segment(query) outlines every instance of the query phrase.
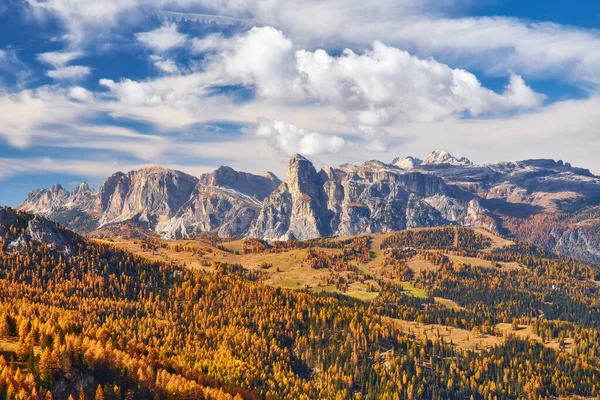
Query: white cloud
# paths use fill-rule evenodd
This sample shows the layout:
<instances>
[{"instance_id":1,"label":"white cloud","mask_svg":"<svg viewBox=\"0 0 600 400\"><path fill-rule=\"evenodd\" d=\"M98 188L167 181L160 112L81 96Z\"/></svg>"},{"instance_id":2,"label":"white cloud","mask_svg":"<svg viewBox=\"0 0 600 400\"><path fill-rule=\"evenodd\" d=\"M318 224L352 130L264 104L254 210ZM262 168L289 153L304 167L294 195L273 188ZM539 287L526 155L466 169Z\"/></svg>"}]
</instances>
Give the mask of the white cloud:
<instances>
[{"instance_id":1,"label":"white cloud","mask_svg":"<svg viewBox=\"0 0 600 400\"><path fill-rule=\"evenodd\" d=\"M259 95L266 96L281 96L282 91L288 91L294 77L294 72L295 63L292 42L284 36L282 32L270 27L254 27L248 32L234 39L231 50L227 49L222 52L220 63L212 68L222 68L226 74L242 84L249 85L256 85Z\"/></svg>"},{"instance_id":2,"label":"white cloud","mask_svg":"<svg viewBox=\"0 0 600 400\"><path fill-rule=\"evenodd\" d=\"M497 118L474 120L452 119L441 122L408 124L389 128L396 138L401 139L401 145L392 147L387 159L391 160L395 156L408 154L422 157L438 147L458 156L465 156L478 163L536 158L546 158L561 159L571 163L575 166L589 168L596 173L600 173L600 163L597 156L597 150L600 146L600 138L597 134L597 128L600 124L600 115L596 111L600 106L600 97L593 97L589 99L560 101L532 112L509 118Z\"/></svg>"},{"instance_id":3,"label":"white cloud","mask_svg":"<svg viewBox=\"0 0 600 400\"><path fill-rule=\"evenodd\" d=\"M300 153L307 156L319 154L338 153L347 148L347 142L342 137L336 136L323 135L315 132L310 132L282 121L275 121L259 118L256 133L257 137L266 139L273 147L282 151L288 155L292 155L296 153Z\"/></svg>"},{"instance_id":4,"label":"white cloud","mask_svg":"<svg viewBox=\"0 0 600 400\"><path fill-rule=\"evenodd\" d=\"M36 135L40 135L42 142L52 139L53 134L44 133L42 128L48 124L58 124L70 122L89 114L89 110L80 104L69 101L63 92L57 91L50 87L43 87L35 90L24 90L17 93L0 95L0 107L3 111L0 115L0 136L4 136L11 146L23 148L28 146Z\"/></svg>"},{"instance_id":5,"label":"white cloud","mask_svg":"<svg viewBox=\"0 0 600 400\"><path fill-rule=\"evenodd\" d=\"M22 62L19 58L15 49L7 48L6 50L0 49L0 70L4 70L15 77L16 85L18 87L23 87L30 79L32 74L29 66Z\"/></svg>"},{"instance_id":6,"label":"white cloud","mask_svg":"<svg viewBox=\"0 0 600 400\"><path fill-rule=\"evenodd\" d=\"M162 136L160 141L110 128L103 132L85 122L86 117L100 113L152 122L159 128L182 129L200 122L223 120L254 124L258 115L280 122L276 130L274 121L262 123L267 140L255 141L264 146L256 164L272 158L267 142L288 154L293 142L324 155L328 163L367 159L373 153L402 143L403 151L422 156L437 146L481 161L538 156L564 157L600 171L594 150L600 145L596 139L598 101L593 86L600 83L600 37L599 31L509 18L461 18L462 8L440 8L440 1L390 0L348 0L262 1L154 0L26 0L37 16L55 15L65 27L70 50L39 54L40 61L59 69L54 76L78 75L69 63L84 55L79 49L91 43L102 43L115 29L130 36L140 19L162 9L199 11L258 21L259 27L228 39L217 33L201 38L189 38L179 32L173 21L154 31L141 33L141 42L155 52L150 61L167 76L137 81L128 79L100 81L109 90L95 95L79 87L60 90L51 88L0 95L0 134L15 146L27 146L33 142L66 147L79 146L104 150L119 149L138 158L159 158L169 151L193 152L201 157L217 154L232 160L245 156L252 141L206 146L176 145ZM570 81L589 89L590 100L542 105L542 96L529 88L523 78L546 77ZM200 70L190 73L181 70L164 52L185 46L195 54L206 53ZM211 88L218 86L239 84L255 88L257 96L241 103ZM509 79L501 94L485 88L477 76L485 74ZM0 68L10 54L9 48L0 55ZM467 1L443 1L453 7ZM528 110L524 113L504 114L507 110ZM487 118L461 118L466 113ZM189 23L205 20L190 16ZM330 140L339 137L345 144ZM344 46L353 49L339 53Z\"/></svg>"},{"instance_id":7,"label":"white cloud","mask_svg":"<svg viewBox=\"0 0 600 400\"><path fill-rule=\"evenodd\" d=\"M55 68L46 72L46 75L51 78L57 80L76 80L84 78L91 73L91 67L76 65L72 66L68 65L73 61L84 56L84 52L80 50L64 51L58 51L41 53L37 55L37 59L42 62Z\"/></svg>"},{"instance_id":8,"label":"white cloud","mask_svg":"<svg viewBox=\"0 0 600 400\"><path fill-rule=\"evenodd\" d=\"M142 14L142 1L136 0L25 0L30 7L30 11L37 17L42 19L49 15L53 16L62 21L67 31L66 38L73 44L79 44L93 38L97 39L117 26L120 21L136 19Z\"/></svg>"},{"instance_id":9,"label":"white cloud","mask_svg":"<svg viewBox=\"0 0 600 400\"><path fill-rule=\"evenodd\" d=\"M96 162L87 160L61 159L55 159L44 157L42 158L0 158L0 180L7 179L13 176L26 174L41 173L58 173L70 175L82 175L92 177L104 178L117 171L119 167L107 162Z\"/></svg>"},{"instance_id":10,"label":"white cloud","mask_svg":"<svg viewBox=\"0 0 600 400\"><path fill-rule=\"evenodd\" d=\"M56 80L74 80L83 79L91 73L91 68L86 66L81 66L77 65L75 66L68 66L62 67L52 70L47 71L47 76Z\"/></svg>"},{"instance_id":11,"label":"white cloud","mask_svg":"<svg viewBox=\"0 0 600 400\"><path fill-rule=\"evenodd\" d=\"M320 114L316 131L347 133L362 136L371 149L380 151L385 148L387 137L385 130L397 122L435 121L466 113L476 116L484 114L500 114L509 110L532 110L542 104L544 96L531 90L518 75L512 74L503 93L497 93L482 86L476 76L464 70L452 68L433 59L421 59L399 49L375 42L372 48L359 54L347 49L338 56L332 56L323 50L310 51L294 49L293 43L277 30L269 27L255 28L238 36L221 40L214 47L221 50L207 58L204 64L204 71L140 81L125 79L119 82L103 79L100 84L106 87L114 101L107 105L112 115L151 121L170 128L179 128L188 124L214 120L234 120L254 123L257 116L284 121L308 129L314 129L316 108ZM224 85L244 85L255 89L257 97L241 105L225 94L215 95L212 87ZM154 56L153 60L162 61L164 57Z\"/></svg>"},{"instance_id":12,"label":"white cloud","mask_svg":"<svg viewBox=\"0 0 600 400\"><path fill-rule=\"evenodd\" d=\"M493 75L504 74L508 70L513 70L528 76L561 78L572 82L600 84L600 32L550 23L532 23L514 18L498 17L486 17L484 18L416 18L383 25L373 33L390 42L412 47L425 54L439 54L452 61L458 61L483 70ZM357 27L349 35L359 38L364 27Z\"/></svg>"},{"instance_id":13,"label":"white cloud","mask_svg":"<svg viewBox=\"0 0 600 400\"><path fill-rule=\"evenodd\" d=\"M163 53L175 48L185 45L187 41L187 35L179 33L175 24L166 24L161 27L149 32L138 33L135 35L138 41L155 52L159 53Z\"/></svg>"},{"instance_id":14,"label":"white cloud","mask_svg":"<svg viewBox=\"0 0 600 400\"><path fill-rule=\"evenodd\" d=\"M223 50L225 44L231 42L226 39L219 33L213 33L201 38L193 38L191 41L191 49L193 53L197 54L201 54L206 52L210 52L218 50Z\"/></svg>"},{"instance_id":15,"label":"white cloud","mask_svg":"<svg viewBox=\"0 0 600 400\"><path fill-rule=\"evenodd\" d=\"M550 23L535 23L524 19L501 17L460 17L474 2L467 0L434 1L430 0L373 0L367 3L361 0L309 0L292 2L280 0L263 1L259 0L240 1L236 0L211 1L207 0L26 0L34 14L42 17L49 14L60 19L68 32L68 39L73 43L104 38L107 32L132 26L144 16L163 15L163 11L178 10L175 19L203 23L215 22L221 17L256 21L256 25L269 25L281 30L298 45L308 48L339 46L359 48L378 40L395 47L407 49L422 57L434 56L438 59L450 64L458 62L469 69L504 76L511 70L526 77L551 75L586 85L600 85L600 33L596 30L573 27ZM211 48L211 42L197 42L198 49ZM215 14L212 20L205 14L198 19L194 12ZM186 10L191 12L186 19Z\"/></svg>"},{"instance_id":16,"label":"white cloud","mask_svg":"<svg viewBox=\"0 0 600 400\"><path fill-rule=\"evenodd\" d=\"M346 114L358 126L386 126L398 119L404 121L431 121L467 111L473 115L516 109L528 109L540 106L544 97L532 91L519 76L513 75L504 93L498 94L483 87L474 75L464 70L454 69L433 59L420 59L402 50L384 45L380 42L374 42L372 49L358 55L347 48L340 57L332 57L323 50L312 52L301 50L296 53L298 77L301 81L301 87L312 99L331 103Z\"/></svg>"},{"instance_id":17,"label":"white cloud","mask_svg":"<svg viewBox=\"0 0 600 400\"><path fill-rule=\"evenodd\" d=\"M172 60L161 57L162 56L152 55L150 59L155 67L161 71L167 74L176 74L180 72L178 65Z\"/></svg>"},{"instance_id":18,"label":"white cloud","mask_svg":"<svg viewBox=\"0 0 600 400\"><path fill-rule=\"evenodd\" d=\"M69 89L69 96L73 99L86 103L93 101L94 97L93 93L84 88L79 86L76 86Z\"/></svg>"},{"instance_id":19,"label":"white cloud","mask_svg":"<svg viewBox=\"0 0 600 400\"><path fill-rule=\"evenodd\" d=\"M119 171L124 172L137 170L156 165L152 163L121 163L116 160L112 161L96 161L77 159L56 159L48 157L36 158L0 158L0 180L7 179L13 176L26 174L57 173L74 176L81 176L104 179ZM202 166L190 165L185 165L174 163L164 164L164 167L184 172L198 177L202 174L214 171L219 166L209 165Z\"/></svg>"},{"instance_id":20,"label":"white cloud","mask_svg":"<svg viewBox=\"0 0 600 400\"><path fill-rule=\"evenodd\" d=\"M331 56L324 50L309 51L303 50L294 51L292 42L279 31L270 27L254 28L241 36L228 40L219 56L211 59L208 70L223 71L224 78L232 84L241 84L255 87L258 95L290 103L315 102L324 105L330 105L346 115L347 121L357 129L363 127L386 127L396 120L411 121L429 121L444 118L454 114L468 112L474 116L514 109L531 109L541 105L545 97L532 91L519 75L512 75L504 93L499 94L483 87L475 75L460 69L453 69L432 59L421 59L377 41L373 43L372 49L359 54L347 48L340 56Z\"/></svg>"},{"instance_id":21,"label":"white cloud","mask_svg":"<svg viewBox=\"0 0 600 400\"><path fill-rule=\"evenodd\" d=\"M76 50L72 51L60 51L41 53L37 55L37 59L42 62L49 65L53 66L54 68L58 68L66 66L74 60L80 58L84 56L84 52L80 50Z\"/></svg>"}]
</instances>

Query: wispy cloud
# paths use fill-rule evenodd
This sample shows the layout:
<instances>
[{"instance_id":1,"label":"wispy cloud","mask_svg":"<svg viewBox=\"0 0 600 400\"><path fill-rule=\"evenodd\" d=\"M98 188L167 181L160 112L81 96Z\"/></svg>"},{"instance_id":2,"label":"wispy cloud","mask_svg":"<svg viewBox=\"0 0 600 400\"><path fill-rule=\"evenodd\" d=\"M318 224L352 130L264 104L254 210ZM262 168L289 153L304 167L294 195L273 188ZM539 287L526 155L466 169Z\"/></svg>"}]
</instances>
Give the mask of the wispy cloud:
<instances>
[{"instance_id":1,"label":"wispy cloud","mask_svg":"<svg viewBox=\"0 0 600 400\"><path fill-rule=\"evenodd\" d=\"M37 59L42 62L51 66L58 68L63 67L69 64L73 61L84 56L84 52L80 50L76 50L72 51L57 51L41 53L37 55Z\"/></svg>"},{"instance_id":2,"label":"wispy cloud","mask_svg":"<svg viewBox=\"0 0 600 400\"><path fill-rule=\"evenodd\" d=\"M80 50L67 50L63 51L57 51L41 53L36 56L38 60L43 63L55 68L47 71L46 74L50 78L61 81L65 80L70 81L82 79L88 76L92 71L91 67L78 65L69 65L71 62L84 56L84 52Z\"/></svg>"},{"instance_id":3,"label":"wispy cloud","mask_svg":"<svg viewBox=\"0 0 600 400\"><path fill-rule=\"evenodd\" d=\"M90 67L84 66L67 66L47 71L47 76L56 80L75 80L82 79L88 76L92 71Z\"/></svg>"},{"instance_id":4,"label":"wispy cloud","mask_svg":"<svg viewBox=\"0 0 600 400\"><path fill-rule=\"evenodd\" d=\"M14 76L15 82L17 88L23 88L32 78L33 80L31 68L20 60L15 49L9 48L5 49L0 49L0 71L8 72L10 75Z\"/></svg>"}]
</instances>

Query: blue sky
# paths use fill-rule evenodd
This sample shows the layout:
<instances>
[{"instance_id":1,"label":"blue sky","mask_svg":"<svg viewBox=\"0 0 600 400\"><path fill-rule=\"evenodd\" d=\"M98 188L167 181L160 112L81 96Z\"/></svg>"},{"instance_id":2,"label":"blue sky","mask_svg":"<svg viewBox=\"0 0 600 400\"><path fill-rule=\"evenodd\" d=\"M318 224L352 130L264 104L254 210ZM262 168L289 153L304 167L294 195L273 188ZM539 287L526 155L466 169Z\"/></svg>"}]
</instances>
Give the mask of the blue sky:
<instances>
[{"instance_id":1,"label":"blue sky","mask_svg":"<svg viewBox=\"0 0 600 400\"><path fill-rule=\"evenodd\" d=\"M283 178L288 157L299 151L319 165L379 159L385 161L408 155L422 157L439 148L480 163L540 157L562 159L600 174L599 147L600 3L592 1L447 0L364 1L308 0L301 2L272 1L140 0L7 0L0 5L0 204L17 205L31 189L59 182L69 189L84 181L97 188L109 174L159 164L197 175L223 165L253 172L271 170Z\"/></svg>"}]
</instances>

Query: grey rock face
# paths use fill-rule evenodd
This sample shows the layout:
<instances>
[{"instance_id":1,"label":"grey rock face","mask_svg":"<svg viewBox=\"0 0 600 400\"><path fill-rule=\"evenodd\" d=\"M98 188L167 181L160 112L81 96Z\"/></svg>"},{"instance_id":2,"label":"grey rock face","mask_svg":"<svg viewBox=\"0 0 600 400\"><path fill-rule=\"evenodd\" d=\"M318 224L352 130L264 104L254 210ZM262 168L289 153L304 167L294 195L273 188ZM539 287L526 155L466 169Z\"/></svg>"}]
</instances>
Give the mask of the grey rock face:
<instances>
[{"instance_id":1,"label":"grey rock face","mask_svg":"<svg viewBox=\"0 0 600 400\"><path fill-rule=\"evenodd\" d=\"M64 229L58 226L54 223L42 217L29 214L18 214L7 206L0 209L0 241L8 241L7 246L8 251L17 251L24 247L28 247L30 242L36 245L44 243L51 249L56 250L60 250L68 254L72 253L78 244L83 244L82 238L70 231ZM20 229L13 231L17 227Z\"/></svg>"},{"instance_id":2,"label":"grey rock face","mask_svg":"<svg viewBox=\"0 0 600 400\"><path fill-rule=\"evenodd\" d=\"M231 189L214 186L206 186L199 183L192 193L188 201L181 206L175 216L169 220L167 224L159 229L160 236L170 239L185 237L192 237L202 232L214 232L223 237L232 237L242 235L247 232L252 221L258 213L262 204L258 200Z\"/></svg>"},{"instance_id":3,"label":"grey rock face","mask_svg":"<svg viewBox=\"0 0 600 400\"><path fill-rule=\"evenodd\" d=\"M301 240L329 235L328 226L324 222L325 215L323 207L324 193L321 178L310 161L297 154L290 161L287 169L286 180L270 196L265 199L262 209L254 225L250 231L250 235L265 238L269 240L277 240L296 239Z\"/></svg>"},{"instance_id":4,"label":"grey rock face","mask_svg":"<svg viewBox=\"0 0 600 400\"><path fill-rule=\"evenodd\" d=\"M276 176L271 173L256 175L236 171L228 167L222 167L211 173L202 175L199 179L184 173L160 167L150 167L137 171L133 171L126 174L119 172L110 176L96 193L85 182L70 193L59 185L53 186L50 190L40 189L31 192L19 209L42 215L80 232L88 233L101 227L105 228L131 222L143 229L153 230L166 238L190 237L202 232L213 232L223 236L237 236L246 233L262 205L262 200L281 183Z\"/></svg>"},{"instance_id":5,"label":"grey rock face","mask_svg":"<svg viewBox=\"0 0 600 400\"><path fill-rule=\"evenodd\" d=\"M73 232L58 228L55 223L37 216L28 222L27 230L24 236L27 242L31 241L35 243L46 243L49 247L57 249L68 253L72 251L73 247L77 242L77 236Z\"/></svg>"},{"instance_id":6,"label":"grey rock face","mask_svg":"<svg viewBox=\"0 0 600 400\"><path fill-rule=\"evenodd\" d=\"M273 173L266 173L265 176L255 175L248 173L236 171L229 167L222 166L210 174L205 174L200 177L200 181L203 185L211 187L220 187L233 189L238 192L242 193L261 201L265 198L277 188L281 182Z\"/></svg>"},{"instance_id":7,"label":"grey rock face","mask_svg":"<svg viewBox=\"0 0 600 400\"><path fill-rule=\"evenodd\" d=\"M359 166L344 165L337 170L326 166L317 174L310 162L299 155L290 160L286 181L265 201L258 217L248 235L273 240L293 238L302 239L319 237L325 235L353 235L363 233L394 231L417 226L439 226L454 221L473 224L489 224L489 217L479 203L472 203L474 196L457 188L447 186L443 179L433 175L416 172L407 172L396 167L377 161L368 161Z\"/></svg>"},{"instance_id":8,"label":"grey rock face","mask_svg":"<svg viewBox=\"0 0 600 400\"><path fill-rule=\"evenodd\" d=\"M151 167L138 171L134 171L120 177L116 183L115 188L102 217L101 224L119 222L130 219L138 215L150 225L160 225L164 219L172 217L189 198L198 181L195 177L180 172L158 167Z\"/></svg>"},{"instance_id":9,"label":"grey rock face","mask_svg":"<svg viewBox=\"0 0 600 400\"><path fill-rule=\"evenodd\" d=\"M414 171L435 175L441 178L447 183L458 187L483 199L492 200L499 204L529 205L532 211L556 211L566 207L573 203L584 203L600 196L600 179L585 169L572 167L570 164L551 160L525 160L513 162L503 162L478 166L474 165L424 164L414 169ZM498 208L497 212L502 213L506 211Z\"/></svg>"},{"instance_id":10,"label":"grey rock face","mask_svg":"<svg viewBox=\"0 0 600 400\"><path fill-rule=\"evenodd\" d=\"M29 195L19 208L25 211L34 211L40 213L50 213L55 210L59 209L65 205L69 200L70 193L59 184L55 184L49 189L37 189L29 193Z\"/></svg>"}]
</instances>

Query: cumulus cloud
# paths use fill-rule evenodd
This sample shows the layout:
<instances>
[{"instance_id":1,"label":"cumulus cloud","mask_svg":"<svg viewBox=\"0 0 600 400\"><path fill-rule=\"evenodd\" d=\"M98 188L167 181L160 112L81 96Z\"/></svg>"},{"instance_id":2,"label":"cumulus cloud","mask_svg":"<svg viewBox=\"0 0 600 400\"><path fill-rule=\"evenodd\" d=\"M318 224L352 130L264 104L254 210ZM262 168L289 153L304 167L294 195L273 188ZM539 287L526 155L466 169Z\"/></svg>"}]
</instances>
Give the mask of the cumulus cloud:
<instances>
[{"instance_id":1,"label":"cumulus cloud","mask_svg":"<svg viewBox=\"0 0 600 400\"><path fill-rule=\"evenodd\" d=\"M416 18L393 24L385 24L372 33L390 42L419 49L421 53L438 54L451 61L458 62L480 69L491 75L503 74L510 69L529 76L559 78L576 83L600 85L600 73L598 67L600 60L600 32L551 23L533 23L515 18L499 17L465 18L438 18L424 17ZM362 27L356 29L351 36L360 36Z\"/></svg>"},{"instance_id":2,"label":"cumulus cloud","mask_svg":"<svg viewBox=\"0 0 600 400\"><path fill-rule=\"evenodd\" d=\"M110 91L106 97L113 100L105 103L106 108L110 110L111 115L118 117L125 117L150 121L164 127L172 129L180 128L212 118L218 118L219 112L230 111L235 114L236 108L233 101L223 96L210 95L212 86L222 82L216 73L194 73L185 75L170 75L144 81L135 81L127 78L117 82L109 79L101 79L99 83Z\"/></svg>"},{"instance_id":3,"label":"cumulus cloud","mask_svg":"<svg viewBox=\"0 0 600 400\"><path fill-rule=\"evenodd\" d=\"M296 126L280 121L275 121L262 118L259 118L256 133L257 137L265 139L275 148L281 151L287 155L292 155L296 153L300 153L307 156L319 154L339 153L346 148L348 144L344 138L332 135L324 135L314 132L310 132Z\"/></svg>"},{"instance_id":4,"label":"cumulus cloud","mask_svg":"<svg viewBox=\"0 0 600 400\"><path fill-rule=\"evenodd\" d=\"M598 101L590 89L591 100L580 103L556 103L542 107L543 97L524 82L536 77L569 80L588 89L600 83L600 36L598 31L511 18L461 18L462 7L451 13L434 0L374 0L368 3L358 0L308 0L300 2L277 0L222 1L194 0L24 0L38 17L55 16L65 29L69 50L39 55L39 60L60 70L84 55L78 49L92 43L103 43L113 30L131 35L140 20L163 9L203 12L255 20L260 27L229 37L217 33L200 38L187 37L178 31L175 17L155 31L141 33L141 42L156 54L149 59L164 75L157 78L101 80L107 91L95 96L81 88L35 90L0 95L0 134L13 145L25 146L35 140L68 146L82 143L99 148L120 147L123 137L90 145L88 132L106 138L107 132L97 132L81 122L82 116L103 111L115 117L133 118L154 123L160 128L179 129L210 120L223 120L254 124L258 115L281 122L277 130L274 123L264 123L265 140L255 141L267 148L269 143L288 155L288 143L317 142L308 148L335 150L327 133L335 131L344 142L343 154L331 152L326 157L346 162L351 153L361 160L368 151L383 151L399 138L425 153L435 147L469 146L487 159L510 158L518 141L521 158L532 148L553 152L584 156L588 166L598 165L592 147ZM204 58L193 73L179 70L167 55L170 50L184 46ZM44 129L47 124L87 128L76 132L87 141L57 139L58 131ZM256 93L252 98L236 103L219 87L242 85ZM483 74L507 78L506 88L497 92L485 88L478 77ZM132 155L136 142L145 143L144 150L167 144L145 142L143 137L130 136L125 147ZM222 155L234 153L230 159L244 152L246 144L221 148ZM450 7L468 4L463 0L442 1ZM204 17L193 16L185 23L204 23ZM551 127L553 140L544 140ZM466 115L486 118L462 118ZM510 110L529 112L504 113Z\"/></svg>"},{"instance_id":5,"label":"cumulus cloud","mask_svg":"<svg viewBox=\"0 0 600 400\"><path fill-rule=\"evenodd\" d=\"M222 18L252 20L258 25L273 26L283 31L297 44L309 48L347 45L354 48L369 45L376 39L398 48L407 48L421 56L434 56L447 63L459 62L470 69L504 76L509 69L527 77L554 75L585 84L600 84L600 72L597 66L600 61L600 35L597 31L544 22L536 23L523 19L504 17L460 17L474 2L462 0L435 1L431 0L372 0L368 4L360 0L346 0L341 7L339 0L308 0L297 2L278 0L263 1L259 0L240 1L234 0L215 1L205 0L158 0L150 2L143 0L25 0L33 14L42 17L52 15L60 20L68 32L67 38L73 43L96 40L104 35L97 34L133 25L146 15L164 15L163 11L177 10L182 12L174 13L176 20L200 23L209 23ZM198 18L194 11L215 14L212 20L203 14ZM197 43L199 51L212 43L206 41Z\"/></svg>"},{"instance_id":6,"label":"cumulus cloud","mask_svg":"<svg viewBox=\"0 0 600 400\"><path fill-rule=\"evenodd\" d=\"M541 105L545 97L529 88L520 76L513 74L504 92L497 93L482 86L476 76L462 69L454 69L431 58L423 59L414 56L405 51L375 41L370 49L358 54L348 48L338 56L332 56L322 49L314 51L294 50L292 42L279 31L270 27L255 28L235 39L233 45L228 44L210 68L223 71L225 78L235 83L254 87L260 96L295 102L315 102L325 105L331 105L344 114L355 127L384 127L399 119L406 122L435 120L466 112L474 116L516 109L531 109Z\"/></svg>"},{"instance_id":7,"label":"cumulus cloud","mask_svg":"<svg viewBox=\"0 0 600 400\"><path fill-rule=\"evenodd\" d=\"M187 41L187 35L179 33L175 24L166 24L152 31L139 33L135 35L137 40L141 43L155 52L159 53L163 53L175 48L185 45Z\"/></svg>"},{"instance_id":8,"label":"cumulus cloud","mask_svg":"<svg viewBox=\"0 0 600 400\"><path fill-rule=\"evenodd\" d=\"M225 49L221 55L221 59L216 68L223 68L226 74L244 85L255 85L260 95L267 96L281 96L282 91L288 91L295 74L294 69L295 65L292 42L284 36L282 32L271 27L255 27L246 33L234 39L231 49Z\"/></svg>"},{"instance_id":9,"label":"cumulus cloud","mask_svg":"<svg viewBox=\"0 0 600 400\"><path fill-rule=\"evenodd\" d=\"M62 67L52 70L47 71L46 75L51 78L58 80L75 80L82 79L88 76L91 72L91 68L84 66L80 66L68 66Z\"/></svg>"},{"instance_id":10,"label":"cumulus cloud","mask_svg":"<svg viewBox=\"0 0 600 400\"><path fill-rule=\"evenodd\" d=\"M300 122L287 120L290 114L300 114L316 106L330 113L329 121L322 121L329 131L352 131L366 140L371 149L384 150L387 138L386 129L395 123L428 122L466 114L473 116L500 114L510 110L530 110L542 105L545 96L533 91L519 75L512 74L504 91L497 93L484 87L474 74L461 69L454 69L431 58L421 59L402 50L376 42L368 49L359 54L349 49L334 57L323 50L295 50L293 43L282 32L271 27L256 27L244 33L230 38L212 38L214 53L205 60L203 71L142 81L124 79L118 82L103 79L100 83L118 103L114 104L114 114L150 120L174 127L203 120L211 115L215 118L233 118L253 122L258 115L306 127L307 116ZM245 112L226 94L215 96L212 87L241 85L254 90L257 97L244 106ZM163 65L168 73L176 73L175 66ZM156 62L164 61L165 57L153 56ZM229 114L221 110L233 107Z\"/></svg>"},{"instance_id":11,"label":"cumulus cloud","mask_svg":"<svg viewBox=\"0 0 600 400\"><path fill-rule=\"evenodd\" d=\"M405 121L431 121L466 111L473 115L516 109L529 109L541 105L544 97L532 91L519 76L513 75L505 92L499 94L483 87L475 75L460 69L454 69L433 59L420 59L402 50L388 46L376 41L370 49L359 55L346 48L340 57L332 57L323 50L312 52L301 50L296 52L297 68L303 89L312 98L322 102L331 102L359 126L387 126L398 118Z\"/></svg>"},{"instance_id":12,"label":"cumulus cloud","mask_svg":"<svg viewBox=\"0 0 600 400\"><path fill-rule=\"evenodd\" d=\"M73 99L85 103L93 101L94 97L93 93L84 88L79 86L76 86L69 89L69 96Z\"/></svg>"}]
</instances>

